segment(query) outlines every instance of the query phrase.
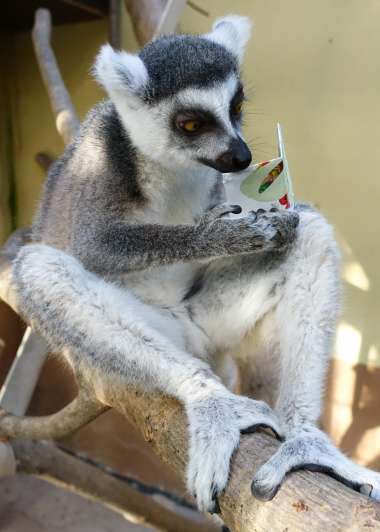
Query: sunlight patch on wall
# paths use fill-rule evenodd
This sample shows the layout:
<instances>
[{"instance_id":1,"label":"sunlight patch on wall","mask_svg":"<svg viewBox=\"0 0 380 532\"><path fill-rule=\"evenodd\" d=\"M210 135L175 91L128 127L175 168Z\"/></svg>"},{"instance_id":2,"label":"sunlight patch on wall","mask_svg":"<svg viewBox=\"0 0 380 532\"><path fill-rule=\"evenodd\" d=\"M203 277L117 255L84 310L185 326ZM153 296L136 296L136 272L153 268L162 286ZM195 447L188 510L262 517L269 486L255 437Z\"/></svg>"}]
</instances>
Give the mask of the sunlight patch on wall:
<instances>
[{"instance_id":1,"label":"sunlight patch on wall","mask_svg":"<svg viewBox=\"0 0 380 532\"><path fill-rule=\"evenodd\" d=\"M372 345L369 350L368 353L367 360L369 365L376 366L380 366L380 353L376 346Z\"/></svg>"},{"instance_id":2,"label":"sunlight patch on wall","mask_svg":"<svg viewBox=\"0 0 380 532\"><path fill-rule=\"evenodd\" d=\"M331 406L331 421L330 426L326 428L328 431L334 442L338 445L343 437L347 430L353 422L353 418L351 401L345 401L350 404L343 405L339 405L334 402ZM346 394L351 400L351 394L350 396L346 389ZM350 393L353 392L353 387L352 390L350 388ZM345 385L343 383L342 387Z\"/></svg>"},{"instance_id":3,"label":"sunlight patch on wall","mask_svg":"<svg viewBox=\"0 0 380 532\"><path fill-rule=\"evenodd\" d=\"M362 340L362 335L360 331L351 325L345 322L341 322L338 327L335 344L334 357L345 361L352 364L358 364L360 357L361 346Z\"/></svg>"},{"instance_id":4,"label":"sunlight patch on wall","mask_svg":"<svg viewBox=\"0 0 380 532\"><path fill-rule=\"evenodd\" d=\"M346 282L364 291L368 291L370 287L370 283L369 279L360 263L355 261L350 261L345 264L343 268L343 277Z\"/></svg>"}]
</instances>

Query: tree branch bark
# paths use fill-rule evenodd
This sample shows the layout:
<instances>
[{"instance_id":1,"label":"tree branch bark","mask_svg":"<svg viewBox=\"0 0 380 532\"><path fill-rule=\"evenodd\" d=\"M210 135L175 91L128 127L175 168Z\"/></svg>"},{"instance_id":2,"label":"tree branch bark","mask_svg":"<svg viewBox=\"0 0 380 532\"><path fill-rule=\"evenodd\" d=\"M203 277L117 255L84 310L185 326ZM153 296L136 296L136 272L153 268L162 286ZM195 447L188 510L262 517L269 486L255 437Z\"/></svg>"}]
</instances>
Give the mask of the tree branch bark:
<instances>
[{"instance_id":1,"label":"tree branch bark","mask_svg":"<svg viewBox=\"0 0 380 532\"><path fill-rule=\"evenodd\" d=\"M142 46L152 39L160 20L166 4L168 0L124 0L126 8L131 18L133 28L139 44Z\"/></svg>"},{"instance_id":2,"label":"tree branch bark","mask_svg":"<svg viewBox=\"0 0 380 532\"><path fill-rule=\"evenodd\" d=\"M35 439L58 439L67 435L77 430L91 421L107 410L109 407L101 403L88 393L85 388L80 388L77 397L70 403L57 413L45 416L18 416L10 414L3 409L5 408L0 408L0 438L8 439L12 438Z\"/></svg>"},{"instance_id":3,"label":"tree branch bark","mask_svg":"<svg viewBox=\"0 0 380 532\"><path fill-rule=\"evenodd\" d=\"M18 471L36 476L90 499L95 499L102 503L110 506L115 510L124 514L126 511L136 517L139 522L151 525L170 532L213 532L213 526L202 521L198 513L187 509L179 511L178 505L171 501L163 501L162 496L158 497L135 486L133 482L127 483L113 477L89 464L82 461L57 448L53 443L32 441L14 440L11 445L18 463ZM214 527L217 532L219 527Z\"/></svg>"},{"instance_id":4,"label":"tree branch bark","mask_svg":"<svg viewBox=\"0 0 380 532\"><path fill-rule=\"evenodd\" d=\"M357 493L340 483L322 474L303 471L291 474L273 501L265 503L260 502L251 495L250 486L253 475L260 465L265 462L279 445L269 434L242 435L240 446L233 459L230 480L225 492L220 498L221 517L232 530L238 532L282 532L286 530L294 532L303 532L307 530L330 532L370 529L380 531L380 505ZM114 389L107 389L106 384L102 391L102 398L92 398L116 409L131 421L151 444L159 456L183 478L187 459L187 432L185 415L181 405L175 400L158 394L147 396L126 386L124 392L116 397ZM17 301L10 277L11 261L22 242L22 236L19 232L0 253L0 296L17 311Z\"/></svg>"},{"instance_id":5,"label":"tree branch bark","mask_svg":"<svg viewBox=\"0 0 380 532\"><path fill-rule=\"evenodd\" d=\"M79 122L68 92L65 86L58 67L55 56L50 44L51 34L51 16L49 10L40 8L36 10L34 27L32 33L32 39L42 78L49 97L53 112L56 118L56 126L66 145L72 140L79 128Z\"/></svg>"}]
</instances>

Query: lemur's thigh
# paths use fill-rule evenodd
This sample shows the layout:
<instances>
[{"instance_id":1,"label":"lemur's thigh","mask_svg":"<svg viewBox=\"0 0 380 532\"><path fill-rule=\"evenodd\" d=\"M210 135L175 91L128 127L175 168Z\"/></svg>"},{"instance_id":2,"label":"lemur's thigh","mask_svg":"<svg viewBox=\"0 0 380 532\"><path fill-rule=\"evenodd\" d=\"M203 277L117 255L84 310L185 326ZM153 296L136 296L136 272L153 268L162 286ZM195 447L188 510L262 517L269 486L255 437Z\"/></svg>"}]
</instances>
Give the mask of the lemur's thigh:
<instances>
[{"instance_id":1,"label":"lemur's thigh","mask_svg":"<svg viewBox=\"0 0 380 532\"><path fill-rule=\"evenodd\" d=\"M232 394L225 388L207 364L182 347L182 329L177 327L185 313L183 309L176 314L168 310L169 316L144 304L127 291L114 286L86 270L80 262L65 253L44 245L31 245L24 248L19 254L13 266L13 278L20 308L25 316L45 337L56 352L64 351L75 372L81 376L82 383L91 386L97 396L106 401L111 396L121 400L131 384L147 393L156 390L172 395L183 403L188 417L189 443L189 461L187 471L187 484L190 491L196 495L199 509L213 511L216 507L216 497L225 487L228 480L230 459L239 442L240 431L266 425L278 432L277 418L265 403Z\"/></svg>"},{"instance_id":2,"label":"lemur's thigh","mask_svg":"<svg viewBox=\"0 0 380 532\"><path fill-rule=\"evenodd\" d=\"M270 460L260 468L253 479L252 490L257 497L265 500L273 497L287 473L295 469L306 468L327 472L358 490L380 499L380 475L355 464L345 457L316 426L321 411L322 395L338 309L339 283L338 268L339 258L331 228L319 213L307 210L301 212L297 237L289 253L276 263L271 256L263 257L260 263L248 258L222 265L213 265L203 277L203 286L193 301L192 310L194 316L202 316L206 330L215 341L216 347L234 347L237 354L244 347L246 357L252 356L252 366L256 371L256 385L269 387L270 393L268 398L274 405L286 440ZM243 346L241 341L245 334Z\"/></svg>"},{"instance_id":3,"label":"lemur's thigh","mask_svg":"<svg viewBox=\"0 0 380 532\"><path fill-rule=\"evenodd\" d=\"M157 384L158 388L167 390L170 382L160 382L157 376L164 377L166 369L188 363L190 372L202 363L185 351L185 338L181 322L171 312L148 305L134 296L130 290L111 283L86 270L79 261L63 252L48 246L35 244L25 247L19 254L13 266L13 277L21 310L25 316L46 338L56 352L69 353L70 363L78 369L100 371L104 368L108 374L114 369L116 373L124 374L127 381L137 385L143 384L144 388ZM154 364L147 363L152 358Z\"/></svg>"},{"instance_id":4,"label":"lemur's thigh","mask_svg":"<svg viewBox=\"0 0 380 532\"><path fill-rule=\"evenodd\" d=\"M187 298L184 302L189 314L194 322L201 326L209 338L211 351L236 348L248 332L278 303L285 280L283 264L285 259L284 255L268 253L234 257L215 261L206 267L200 275L194 287L194 294Z\"/></svg>"}]
</instances>

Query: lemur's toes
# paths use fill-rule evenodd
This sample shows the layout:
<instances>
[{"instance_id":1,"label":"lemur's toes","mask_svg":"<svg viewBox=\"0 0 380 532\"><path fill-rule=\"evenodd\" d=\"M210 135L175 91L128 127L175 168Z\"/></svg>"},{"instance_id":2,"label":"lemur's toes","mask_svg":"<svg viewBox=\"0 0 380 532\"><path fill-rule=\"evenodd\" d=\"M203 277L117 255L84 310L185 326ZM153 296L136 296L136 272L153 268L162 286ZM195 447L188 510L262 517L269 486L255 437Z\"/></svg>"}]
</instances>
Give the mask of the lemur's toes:
<instances>
[{"instance_id":1,"label":"lemur's toes","mask_svg":"<svg viewBox=\"0 0 380 532\"><path fill-rule=\"evenodd\" d=\"M242 207L239 205L231 205L230 208L231 208L230 212L234 214L240 214L242 211Z\"/></svg>"},{"instance_id":2,"label":"lemur's toes","mask_svg":"<svg viewBox=\"0 0 380 532\"><path fill-rule=\"evenodd\" d=\"M206 218L209 218L215 220L224 216L231 213L234 214L239 214L242 212L242 208L240 205L234 204L225 203L214 206L211 210L206 213Z\"/></svg>"},{"instance_id":3,"label":"lemur's toes","mask_svg":"<svg viewBox=\"0 0 380 532\"><path fill-rule=\"evenodd\" d=\"M373 486L370 484L365 484L361 485L359 490L362 494L367 496L370 497L372 493L373 489Z\"/></svg>"},{"instance_id":4,"label":"lemur's toes","mask_svg":"<svg viewBox=\"0 0 380 532\"><path fill-rule=\"evenodd\" d=\"M315 427L296 427L293 431L294 436L285 441L276 452L256 473L252 482L251 490L253 495L260 500L264 501L271 500L275 495L288 475L293 472L300 470L305 470L326 474L354 490L374 499L380 501L380 474L365 468L354 463L341 453L330 441L327 436Z\"/></svg>"},{"instance_id":5,"label":"lemur's toes","mask_svg":"<svg viewBox=\"0 0 380 532\"><path fill-rule=\"evenodd\" d=\"M251 484L251 492L254 497L259 500L263 502L267 502L273 499L276 495L282 485L282 481L273 485L272 484L268 484L259 479L255 478Z\"/></svg>"},{"instance_id":6,"label":"lemur's toes","mask_svg":"<svg viewBox=\"0 0 380 532\"><path fill-rule=\"evenodd\" d=\"M219 493L215 485L213 485L212 492L212 505L209 511L212 514L220 514L221 512L219 503L218 498Z\"/></svg>"},{"instance_id":7,"label":"lemur's toes","mask_svg":"<svg viewBox=\"0 0 380 532\"><path fill-rule=\"evenodd\" d=\"M265 423L256 423L246 428L241 430L241 434L251 434L256 432L261 429L269 429L277 440L282 442L284 439L273 426L270 425Z\"/></svg>"}]
</instances>

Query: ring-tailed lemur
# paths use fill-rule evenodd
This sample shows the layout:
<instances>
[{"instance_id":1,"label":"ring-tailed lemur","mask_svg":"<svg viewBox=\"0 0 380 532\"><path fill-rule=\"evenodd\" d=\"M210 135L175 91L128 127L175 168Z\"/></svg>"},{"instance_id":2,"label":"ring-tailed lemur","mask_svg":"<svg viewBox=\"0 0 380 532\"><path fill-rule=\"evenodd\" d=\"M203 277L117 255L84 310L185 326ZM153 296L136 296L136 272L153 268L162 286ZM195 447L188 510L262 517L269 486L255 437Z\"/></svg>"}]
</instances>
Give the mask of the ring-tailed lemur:
<instances>
[{"instance_id":1,"label":"ring-tailed lemur","mask_svg":"<svg viewBox=\"0 0 380 532\"><path fill-rule=\"evenodd\" d=\"M224 216L240 209L225 203L221 172L234 172L248 167L252 157L240 131L244 93L238 70L251 28L248 19L231 15L216 22L211 33L199 36L179 35L161 37L146 45L138 55L113 51L109 45L101 48L93 71L111 99L94 107L84 122L79 134L50 171L34 229L35 243L22 249L15 263L14 274L20 305L27 318L42 332L56 350L63 350L75 367L97 382L108 377L116 388L128 382L147 391L156 388L181 400L187 412L190 438L187 483L201 510L213 511L228 480L230 458L242 433L264 425L286 438L276 453L259 470L252 481L253 494L264 501L273 497L288 471L303 467L324 470L380 500L380 475L354 464L341 454L316 426L321 409L321 398L338 309L338 253L331 229L321 215L306 207L288 211L258 212L239 218ZM247 337L245 355L266 391L269 404L230 392L212 370L218 366L217 353L235 350Z\"/></svg>"}]
</instances>

